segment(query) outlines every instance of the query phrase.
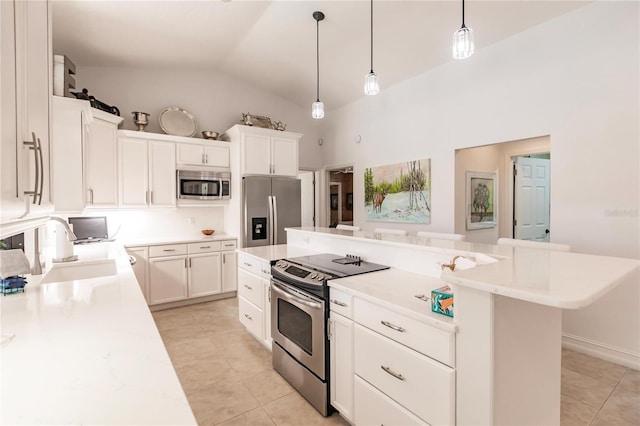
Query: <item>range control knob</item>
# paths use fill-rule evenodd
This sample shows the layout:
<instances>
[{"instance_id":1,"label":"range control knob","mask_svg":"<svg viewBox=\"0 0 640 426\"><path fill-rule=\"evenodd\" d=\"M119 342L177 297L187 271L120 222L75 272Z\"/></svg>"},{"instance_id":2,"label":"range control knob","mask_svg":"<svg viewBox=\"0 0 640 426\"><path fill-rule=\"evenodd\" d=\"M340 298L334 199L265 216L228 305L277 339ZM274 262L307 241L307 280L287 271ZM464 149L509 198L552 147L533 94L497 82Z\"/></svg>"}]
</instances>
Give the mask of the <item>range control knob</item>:
<instances>
[{"instance_id":1,"label":"range control knob","mask_svg":"<svg viewBox=\"0 0 640 426\"><path fill-rule=\"evenodd\" d=\"M321 281L325 279L325 277L324 276L319 274L316 279L319 281Z\"/></svg>"},{"instance_id":2,"label":"range control knob","mask_svg":"<svg viewBox=\"0 0 640 426\"><path fill-rule=\"evenodd\" d=\"M315 273L313 273L310 275L310 279L315 279L318 275L318 274L314 272Z\"/></svg>"},{"instance_id":3,"label":"range control knob","mask_svg":"<svg viewBox=\"0 0 640 426\"><path fill-rule=\"evenodd\" d=\"M281 268L284 268L288 266L287 262L283 261L279 261L276 263L276 267L277 266Z\"/></svg>"}]
</instances>

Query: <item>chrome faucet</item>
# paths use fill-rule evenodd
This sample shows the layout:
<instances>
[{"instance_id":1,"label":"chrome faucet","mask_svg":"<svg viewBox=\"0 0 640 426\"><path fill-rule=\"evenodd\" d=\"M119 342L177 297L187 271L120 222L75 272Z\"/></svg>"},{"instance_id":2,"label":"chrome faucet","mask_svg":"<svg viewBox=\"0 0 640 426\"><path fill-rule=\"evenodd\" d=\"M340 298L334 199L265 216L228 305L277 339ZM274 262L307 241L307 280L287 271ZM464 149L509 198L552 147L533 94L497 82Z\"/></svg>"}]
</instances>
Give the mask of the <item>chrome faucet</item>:
<instances>
[{"instance_id":1,"label":"chrome faucet","mask_svg":"<svg viewBox=\"0 0 640 426\"><path fill-rule=\"evenodd\" d=\"M34 234L34 254L32 271L32 275L42 275L42 267L39 250L39 229L35 227ZM69 243L78 239L77 237L65 220L59 217L51 216L47 219L55 221L61 224L65 230L66 236ZM57 259L54 259L54 262L68 262L77 260L77 256L73 255L73 245L71 248L71 255Z\"/></svg>"},{"instance_id":2,"label":"chrome faucet","mask_svg":"<svg viewBox=\"0 0 640 426\"><path fill-rule=\"evenodd\" d=\"M67 222L63 219L59 217L54 216L50 216L49 219L55 221L59 223L64 227L67 237L68 241L70 242L74 241L78 239L77 237L72 230Z\"/></svg>"},{"instance_id":3,"label":"chrome faucet","mask_svg":"<svg viewBox=\"0 0 640 426\"><path fill-rule=\"evenodd\" d=\"M449 264L441 264L441 268L443 269L448 268L452 271L456 270L455 269L456 264L455 263L457 259L461 257L462 256L455 256Z\"/></svg>"}]
</instances>

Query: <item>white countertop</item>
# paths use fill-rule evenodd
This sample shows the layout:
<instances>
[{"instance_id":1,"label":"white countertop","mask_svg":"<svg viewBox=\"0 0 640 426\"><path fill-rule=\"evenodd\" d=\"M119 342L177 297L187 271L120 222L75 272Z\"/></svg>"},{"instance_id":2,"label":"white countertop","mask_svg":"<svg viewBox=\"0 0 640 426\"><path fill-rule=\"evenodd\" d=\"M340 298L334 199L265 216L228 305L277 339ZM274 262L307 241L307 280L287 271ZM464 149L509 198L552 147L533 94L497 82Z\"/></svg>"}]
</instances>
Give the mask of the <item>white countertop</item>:
<instances>
[{"instance_id":1,"label":"white countertop","mask_svg":"<svg viewBox=\"0 0 640 426\"><path fill-rule=\"evenodd\" d=\"M299 247L292 246L285 244L280 245L264 246L258 247L242 248L235 250L238 252L247 254L257 258L271 262L272 261L288 258L318 254L318 252Z\"/></svg>"},{"instance_id":2,"label":"white countertop","mask_svg":"<svg viewBox=\"0 0 640 426\"><path fill-rule=\"evenodd\" d=\"M122 246L116 243L97 243L73 248L82 262L115 259L118 275L40 285L41 276L29 276L25 292L0 296L0 308L2 343L0 347L1 391L0 424L182 424L197 424Z\"/></svg>"},{"instance_id":3,"label":"white countertop","mask_svg":"<svg viewBox=\"0 0 640 426\"><path fill-rule=\"evenodd\" d=\"M117 242L127 247L142 246L153 245L174 244L209 241L219 241L233 239L237 239L237 237L233 235L222 233L214 233L214 235L206 236L199 232L191 235L185 235L185 234L170 236L166 234L140 238L129 238L117 239Z\"/></svg>"},{"instance_id":4,"label":"white countertop","mask_svg":"<svg viewBox=\"0 0 640 426\"><path fill-rule=\"evenodd\" d=\"M449 332L455 332L456 328L452 318L432 312L430 302L414 297L418 295L424 295L429 299L432 290L448 284L439 279L391 268L391 269L327 281L330 287L339 289L414 319Z\"/></svg>"}]
</instances>

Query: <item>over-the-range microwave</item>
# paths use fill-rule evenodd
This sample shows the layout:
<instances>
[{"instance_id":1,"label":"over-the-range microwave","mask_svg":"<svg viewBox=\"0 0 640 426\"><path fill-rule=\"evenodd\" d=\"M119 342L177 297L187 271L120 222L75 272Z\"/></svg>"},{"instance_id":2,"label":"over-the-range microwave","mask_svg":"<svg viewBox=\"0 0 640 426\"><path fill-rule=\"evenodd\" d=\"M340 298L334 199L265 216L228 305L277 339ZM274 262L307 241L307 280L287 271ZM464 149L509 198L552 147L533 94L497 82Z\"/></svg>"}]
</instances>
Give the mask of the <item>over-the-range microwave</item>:
<instances>
[{"instance_id":1,"label":"over-the-range microwave","mask_svg":"<svg viewBox=\"0 0 640 426\"><path fill-rule=\"evenodd\" d=\"M231 198L231 172L209 171L183 170L177 170L177 199L207 200L223 200Z\"/></svg>"}]
</instances>

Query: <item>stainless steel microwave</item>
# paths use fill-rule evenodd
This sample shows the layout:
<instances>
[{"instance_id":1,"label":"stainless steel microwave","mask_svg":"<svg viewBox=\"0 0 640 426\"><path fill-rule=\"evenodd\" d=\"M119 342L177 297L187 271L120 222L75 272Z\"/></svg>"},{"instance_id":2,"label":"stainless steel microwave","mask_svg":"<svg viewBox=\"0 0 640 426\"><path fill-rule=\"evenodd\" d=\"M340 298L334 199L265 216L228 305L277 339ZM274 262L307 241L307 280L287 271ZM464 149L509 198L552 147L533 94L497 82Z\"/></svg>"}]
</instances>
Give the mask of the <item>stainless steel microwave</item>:
<instances>
[{"instance_id":1,"label":"stainless steel microwave","mask_svg":"<svg viewBox=\"0 0 640 426\"><path fill-rule=\"evenodd\" d=\"M231 172L207 171L183 170L177 170L177 195L178 199L208 200L222 200L231 198Z\"/></svg>"}]
</instances>

